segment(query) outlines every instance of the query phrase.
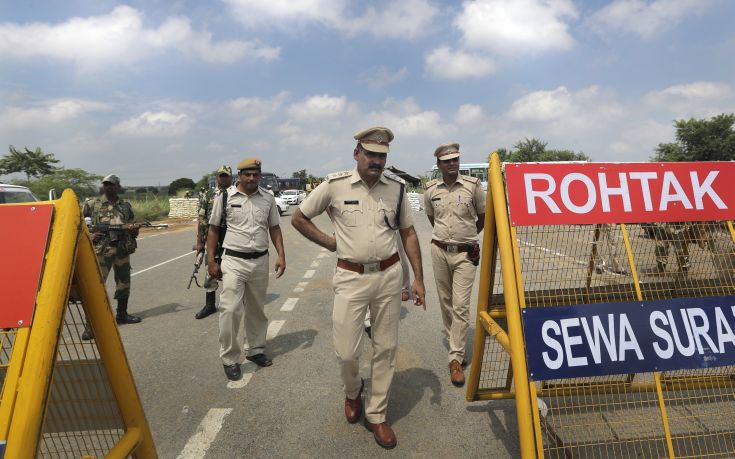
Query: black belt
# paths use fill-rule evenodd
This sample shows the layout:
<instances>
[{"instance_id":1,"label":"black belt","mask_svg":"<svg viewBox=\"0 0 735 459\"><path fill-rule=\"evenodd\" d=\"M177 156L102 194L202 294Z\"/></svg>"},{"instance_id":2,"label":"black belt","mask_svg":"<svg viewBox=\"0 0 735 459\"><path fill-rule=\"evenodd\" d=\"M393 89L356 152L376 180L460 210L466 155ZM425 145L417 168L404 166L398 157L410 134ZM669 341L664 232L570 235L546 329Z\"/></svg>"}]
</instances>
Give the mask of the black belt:
<instances>
[{"instance_id":1,"label":"black belt","mask_svg":"<svg viewBox=\"0 0 735 459\"><path fill-rule=\"evenodd\" d=\"M264 255L268 254L268 250L260 252L241 252L226 248L224 252L226 256L227 255L243 259L255 259L263 256Z\"/></svg>"}]
</instances>

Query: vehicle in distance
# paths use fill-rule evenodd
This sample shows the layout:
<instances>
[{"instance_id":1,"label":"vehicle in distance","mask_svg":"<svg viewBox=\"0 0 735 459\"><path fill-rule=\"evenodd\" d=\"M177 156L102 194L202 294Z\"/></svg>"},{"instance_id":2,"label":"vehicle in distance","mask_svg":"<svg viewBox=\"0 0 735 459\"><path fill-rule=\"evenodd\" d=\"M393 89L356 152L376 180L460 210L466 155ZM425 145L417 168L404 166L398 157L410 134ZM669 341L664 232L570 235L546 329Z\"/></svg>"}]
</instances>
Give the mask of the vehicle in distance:
<instances>
[{"instance_id":1,"label":"vehicle in distance","mask_svg":"<svg viewBox=\"0 0 735 459\"><path fill-rule=\"evenodd\" d=\"M488 163L461 163L459 167L459 174L479 178L482 184L483 190L487 192L488 180ZM440 179L443 177L435 164L428 173L430 179Z\"/></svg>"},{"instance_id":2,"label":"vehicle in distance","mask_svg":"<svg viewBox=\"0 0 735 459\"><path fill-rule=\"evenodd\" d=\"M282 190L280 196L287 202L291 205L298 205L303 201L303 197L299 191L294 189L290 189L286 190Z\"/></svg>"},{"instance_id":3,"label":"vehicle in distance","mask_svg":"<svg viewBox=\"0 0 735 459\"><path fill-rule=\"evenodd\" d=\"M279 214L279 215L283 215L289 210L290 206L288 202L284 199L281 197L275 197L275 200L278 208Z\"/></svg>"},{"instance_id":4,"label":"vehicle in distance","mask_svg":"<svg viewBox=\"0 0 735 459\"><path fill-rule=\"evenodd\" d=\"M5 184L0 184L0 204L5 204L29 202L36 202L40 200L27 188L22 186Z\"/></svg>"}]
</instances>

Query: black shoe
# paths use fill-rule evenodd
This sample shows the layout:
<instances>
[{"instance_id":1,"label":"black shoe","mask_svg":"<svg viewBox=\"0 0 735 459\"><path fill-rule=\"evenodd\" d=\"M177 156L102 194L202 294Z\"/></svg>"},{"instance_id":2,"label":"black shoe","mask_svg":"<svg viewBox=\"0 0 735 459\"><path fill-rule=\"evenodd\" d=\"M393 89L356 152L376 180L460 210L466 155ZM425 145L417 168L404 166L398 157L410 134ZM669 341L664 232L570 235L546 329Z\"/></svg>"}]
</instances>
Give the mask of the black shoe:
<instances>
[{"instance_id":1,"label":"black shoe","mask_svg":"<svg viewBox=\"0 0 735 459\"><path fill-rule=\"evenodd\" d=\"M207 317L217 312L216 306L212 305L205 305L202 309L195 314L195 318L198 319L202 319Z\"/></svg>"},{"instance_id":2,"label":"black shoe","mask_svg":"<svg viewBox=\"0 0 735 459\"><path fill-rule=\"evenodd\" d=\"M116 316L116 320L117 324L130 324L139 323L143 320L140 317L131 315L126 313L127 314L117 314Z\"/></svg>"},{"instance_id":3,"label":"black shoe","mask_svg":"<svg viewBox=\"0 0 735 459\"><path fill-rule=\"evenodd\" d=\"M229 380L235 381L240 380L242 376L240 366L239 364L233 364L231 365L223 365L225 374Z\"/></svg>"},{"instance_id":4,"label":"black shoe","mask_svg":"<svg viewBox=\"0 0 735 459\"><path fill-rule=\"evenodd\" d=\"M93 331L89 325L85 325L85 328L81 336L81 340L87 341L93 339L94 337Z\"/></svg>"},{"instance_id":5,"label":"black shoe","mask_svg":"<svg viewBox=\"0 0 735 459\"><path fill-rule=\"evenodd\" d=\"M258 366L263 367L268 367L272 365L272 360L268 358L265 354L262 353L251 356L246 356L246 359L257 364Z\"/></svg>"},{"instance_id":6,"label":"black shoe","mask_svg":"<svg viewBox=\"0 0 735 459\"><path fill-rule=\"evenodd\" d=\"M366 334L368 335L369 339L372 339L371 332L371 326L366 326L365 329Z\"/></svg>"}]
</instances>

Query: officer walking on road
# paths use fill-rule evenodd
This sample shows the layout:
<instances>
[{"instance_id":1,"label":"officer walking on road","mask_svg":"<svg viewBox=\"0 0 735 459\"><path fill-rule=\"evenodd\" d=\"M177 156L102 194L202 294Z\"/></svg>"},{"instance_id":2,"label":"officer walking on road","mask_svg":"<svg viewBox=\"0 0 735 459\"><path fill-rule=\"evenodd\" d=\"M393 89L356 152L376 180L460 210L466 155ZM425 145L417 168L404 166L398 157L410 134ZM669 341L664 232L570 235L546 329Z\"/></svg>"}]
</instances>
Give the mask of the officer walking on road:
<instances>
[{"instance_id":1,"label":"officer walking on road","mask_svg":"<svg viewBox=\"0 0 735 459\"><path fill-rule=\"evenodd\" d=\"M401 285L402 273L395 233L399 232L414 273L413 292L415 305L424 305L425 295L420 249L401 178L383 172L393 134L388 128L372 127L354 135L358 142L352 154L357 164L354 170L331 174L307 198L292 216L292 225L308 239L337 254L337 266L334 278L333 338L346 397L344 407L348 423L357 423L362 413L362 392L364 384L359 375L359 359L362 346L363 320L368 309L372 319L372 378L365 411L365 426L372 432L377 443L384 448L394 448L397 443L396 436L386 420L387 403L395 368L401 300ZM311 219L327 210L334 227L334 235L328 235L315 226Z\"/></svg>"},{"instance_id":2,"label":"officer walking on road","mask_svg":"<svg viewBox=\"0 0 735 459\"><path fill-rule=\"evenodd\" d=\"M135 240L139 231L139 226L133 223L134 215L132 207L129 202L119 198L120 186L120 180L117 175L111 174L102 179L103 196L86 200L81 212L91 225L107 224L112 225L125 225L123 231L96 232L92 234L92 240L104 283L111 269L113 269L116 286L114 297L117 301L116 323L121 324L141 323L142 318L128 314L128 302L130 293L131 275L130 255L135 252L137 245ZM94 336L88 322L82 335L82 340L89 340Z\"/></svg>"},{"instance_id":3,"label":"officer walking on road","mask_svg":"<svg viewBox=\"0 0 735 459\"><path fill-rule=\"evenodd\" d=\"M210 217L207 241L207 259L209 276L222 280L223 287L220 297L219 339L220 343L220 354L226 376L231 380L241 379L240 365L242 344L238 336L241 319L245 316L245 328L248 344L246 359L264 367L272 365L272 360L264 353L268 320L264 312L264 306L269 274L269 236L278 254L275 269L276 278L280 277L286 269L285 253L277 205L274 197L258 186L261 176L261 160L254 158L246 158L237 165L239 181L237 185L216 196ZM223 218L228 229L223 243L224 253L220 267L215 258L216 247ZM226 195L226 208L222 205Z\"/></svg>"},{"instance_id":4,"label":"officer walking on road","mask_svg":"<svg viewBox=\"0 0 735 459\"><path fill-rule=\"evenodd\" d=\"M208 188L200 193L198 207L198 227L196 244L197 258L201 252L205 252L208 233L209 221L215 197L226 191L232 185L232 180L231 167L223 165L218 168L216 175L216 188ZM207 271L204 282L205 294L205 304L201 310L196 313L195 318L202 319L216 312L216 291L218 287L217 279L211 277ZM220 237L216 246L215 261L220 265L223 252L222 241L227 227L220 228ZM226 199L222 199L222 203L226 207Z\"/></svg>"},{"instance_id":5,"label":"officer walking on road","mask_svg":"<svg viewBox=\"0 0 735 459\"><path fill-rule=\"evenodd\" d=\"M478 233L484 228L485 198L480 179L459 174L460 157L459 144L451 143L437 147L434 154L443 178L428 181L424 195L426 214L433 228L431 254L434 274L444 326L444 331L449 343L449 370L451 382L456 386L464 386L465 378L462 368L466 363L465 352L467 332L469 326L471 293L479 257Z\"/></svg>"}]
</instances>

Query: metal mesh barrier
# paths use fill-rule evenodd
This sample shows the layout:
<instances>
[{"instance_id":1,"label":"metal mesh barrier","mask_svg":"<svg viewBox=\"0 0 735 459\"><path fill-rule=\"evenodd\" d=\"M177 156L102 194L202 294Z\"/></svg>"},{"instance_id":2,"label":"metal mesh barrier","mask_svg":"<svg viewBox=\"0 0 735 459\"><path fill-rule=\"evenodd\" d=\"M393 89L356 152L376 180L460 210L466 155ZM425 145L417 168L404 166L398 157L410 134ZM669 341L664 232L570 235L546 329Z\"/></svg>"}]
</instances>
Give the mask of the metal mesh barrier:
<instances>
[{"instance_id":1,"label":"metal mesh barrier","mask_svg":"<svg viewBox=\"0 0 735 459\"><path fill-rule=\"evenodd\" d=\"M0 386L3 390L0 394L4 393L5 387L5 380L8 368L10 364L10 360L16 336L16 329L0 329Z\"/></svg>"},{"instance_id":2,"label":"metal mesh barrier","mask_svg":"<svg viewBox=\"0 0 735 459\"><path fill-rule=\"evenodd\" d=\"M95 457L102 457L125 435L125 427L94 339L87 341L81 339L86 317L81 303L74 301L69 303L65 314L60 336L58 349L55 361L46 414L42 428L42 437L39 445L38 456L52 458L77 458L87 455Z\"/></svg>"},{"instance_id":3,"label":"metal mesh barrier","mask_svg":"<svg viewBox=\"0 0 735 459\"><path fill-rule=\"evenodd\" d=\"M525 308L535 308L638 300L637 280L642 300L654 300L735 294L735 244L731 227L725 222L699 222L640 225L583 225L518 227L513 230ZM711 369L606 376L532 382L536 387L544 454L549 457L664 457L669 456L664 425L668 424L675 457L732 457L735 453L735 367L720 367ZM479 390L498 393L512 391L509 355L493 338L487 336ZM502 311L502 274L497 268L489 308L502 328L507 329Z\"/></svg>"}]
</instances>

